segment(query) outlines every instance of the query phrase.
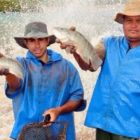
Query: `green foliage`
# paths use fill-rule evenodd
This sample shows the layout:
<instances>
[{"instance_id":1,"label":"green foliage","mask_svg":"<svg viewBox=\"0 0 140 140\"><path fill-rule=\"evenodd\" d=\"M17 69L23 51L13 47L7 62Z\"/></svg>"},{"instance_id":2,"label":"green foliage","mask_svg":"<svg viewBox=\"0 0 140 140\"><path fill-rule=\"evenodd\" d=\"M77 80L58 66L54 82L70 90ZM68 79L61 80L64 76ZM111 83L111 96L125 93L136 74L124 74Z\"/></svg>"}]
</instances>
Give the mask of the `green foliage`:
<instances>
[{"instance_id":1,"label":"green foliage","mask_svg":"<svg viewBox=\"0 0 140 140\"><path fill-rule=\"evenodd\" d=\"M2 12L9 11L20 11L21 7L20 6L19 0L0 0L0 12L4 11Z\"/></svg>"}]
</instances>

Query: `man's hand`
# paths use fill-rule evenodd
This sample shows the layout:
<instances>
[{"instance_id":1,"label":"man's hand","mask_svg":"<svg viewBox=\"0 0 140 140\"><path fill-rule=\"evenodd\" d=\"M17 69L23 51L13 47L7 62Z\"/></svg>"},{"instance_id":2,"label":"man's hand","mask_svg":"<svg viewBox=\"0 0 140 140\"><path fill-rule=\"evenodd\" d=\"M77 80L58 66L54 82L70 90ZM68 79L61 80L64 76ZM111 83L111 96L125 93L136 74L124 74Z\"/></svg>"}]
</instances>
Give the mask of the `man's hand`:
<instances>
[{"instance_id":1,"label":"man's hand","mask_svg":"<svg viewBox=\"0 0 140 140\"><path fill-rule=\"evenodd\" d=\"M13 74L9 72L9 69L5 68L0 68L0 76L5 76L6 78L7 84L8 84L11 91L14 91L20 87L20 79Z\"/></svg>"},{"instance_id":2,"label":"man's hand","mask_svg":"<svg viewBox=\"0 0 140 140\"><path fill-rule=\"evenodd\" d=\"M59 107L55 108L52 108L44 112L43 116L46 117L44 116L50 115L50 120L48 121L53 122L54 122L60 114L60 112Z\"/></svg>"},{"instance_id":3,"label":"man's hand","mask_svg":"<svg viewBox=\"0 0 140 140\"><path fill-rule=\"evenodd\" d=\"M56 39L56 42L60 44L60 48L63 49L67 50L65 51L71 53L77 52L76 51L76 47L72 44L74 43L68 42L66 42L64 43L60 41L62 40Z\"/></svg>"}]
</instances>

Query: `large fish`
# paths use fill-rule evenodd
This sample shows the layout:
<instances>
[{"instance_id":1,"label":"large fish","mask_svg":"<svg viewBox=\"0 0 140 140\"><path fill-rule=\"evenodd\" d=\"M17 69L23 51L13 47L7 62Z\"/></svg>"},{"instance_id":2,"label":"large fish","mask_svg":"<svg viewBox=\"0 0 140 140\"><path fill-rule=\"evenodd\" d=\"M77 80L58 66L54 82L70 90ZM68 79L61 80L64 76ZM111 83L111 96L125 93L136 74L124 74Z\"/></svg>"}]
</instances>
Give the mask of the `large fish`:
<instances>
[{"instance_id":1,"label":"large fish","mask_svg":"<svg viewBox=\"0 0 140 140\"><path fill-rule=\"evenodd\" d=\"M6 68L10 71L8 72L11 73L20 78L23 79L23 75L22 68L21 64L15 59L5 57L4 55L0 53L0 68Z\"/></svg>"},{"instance_id":2,"label":"large fish","mask_svg":"<svg viewBox=\"0 0 140 140\"><path fill-rule=\"evenodd\" d=\"M72 30L65 28L58 27L54 27L53 32L54 35L63 43L68 42L72 43L75 47L76 51L87 64L91 64L91 67L95 70L97 70L100 65L101 67L102 61L98 55L97 54L94 48L91 44L80 32L73 30Z\"/></svg>"}]
</instances>

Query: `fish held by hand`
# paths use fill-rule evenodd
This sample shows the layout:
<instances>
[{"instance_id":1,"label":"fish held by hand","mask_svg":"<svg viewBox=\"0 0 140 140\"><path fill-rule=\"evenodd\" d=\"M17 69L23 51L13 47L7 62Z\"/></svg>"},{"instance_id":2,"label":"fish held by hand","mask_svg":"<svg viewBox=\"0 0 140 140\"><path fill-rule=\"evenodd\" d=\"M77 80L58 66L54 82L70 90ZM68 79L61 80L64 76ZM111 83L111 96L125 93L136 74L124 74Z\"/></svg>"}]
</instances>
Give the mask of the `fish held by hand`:
<instances>
[{"instance_id":1,"label":"fish held by hand","mask_svg":"<svg viewBox=\"0 0 140 140\"><path fill-rule=\"evenodd\" d=\"M1 53L0 54L0 68L3 69L8 69L8 72L15 75L16 76L21 79L23 79L23 72L22 65L15 59L10 58L6 57Z\"/></svg>"},{"instance_id":2,"label":"fish held by hand","mask_svg":"<svg viewBox=\"0 0 140 140\"><path fill-rule=\"evenodd\" d=\"M90 64L93 69L96 70L100 67L102 63L102 59L98 56L94 48L90 42L79 32L78 31L65 28L58 27L54 27L53 32L53 33L58 39L59 41L60 39L61 45L66 44L69 42L70 44L74 44L72 45L66 45L65 47L66 51L70 52L71 48L68 48L72 46L73 46L72 49L76 51L87 64Z\"/></svg>"}]
</instances>

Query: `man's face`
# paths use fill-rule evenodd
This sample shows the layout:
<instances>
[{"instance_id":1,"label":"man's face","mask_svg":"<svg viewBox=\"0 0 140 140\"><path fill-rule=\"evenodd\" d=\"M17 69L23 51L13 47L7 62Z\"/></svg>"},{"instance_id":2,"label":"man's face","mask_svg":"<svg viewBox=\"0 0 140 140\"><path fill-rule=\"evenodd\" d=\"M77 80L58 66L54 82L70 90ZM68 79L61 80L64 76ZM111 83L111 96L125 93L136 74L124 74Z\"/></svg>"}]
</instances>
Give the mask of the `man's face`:
<instances>
[{"instance_id":1,"label":"man's face","mask_svg":"<svg viewBox=\"0 0 140 140\"><path fill-rule=\"evenodd\" d=\"M44 57L42 56L45 54L47 45L48 45L49 40L46 38L35 38L37 39L33 38L29 38L25 40L26 45L30 52L38 58Z\"/></svg>"},{"instance_id":2,"label":"man's face","mask_svg":"<svg viewBox=\"0 0 140 140\"><path fill-rule=\"evenodd\" d=\"M124 18L123 27L124 33L127 38L131 41L139 41L140 43L140 16L125 16Z\"/></svg>"}]
</instances>

